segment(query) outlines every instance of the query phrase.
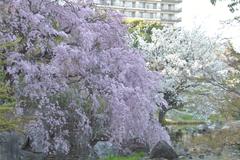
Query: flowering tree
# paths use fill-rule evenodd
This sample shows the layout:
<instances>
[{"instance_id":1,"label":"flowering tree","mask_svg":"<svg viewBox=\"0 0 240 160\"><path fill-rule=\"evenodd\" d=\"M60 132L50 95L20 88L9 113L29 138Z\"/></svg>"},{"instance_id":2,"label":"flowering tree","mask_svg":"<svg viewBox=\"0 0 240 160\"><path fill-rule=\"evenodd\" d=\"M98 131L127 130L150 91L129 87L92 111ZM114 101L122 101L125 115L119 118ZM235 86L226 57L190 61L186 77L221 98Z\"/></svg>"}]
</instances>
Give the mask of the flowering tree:
<instances>
[{"instance_id":1,"label":"flowering tree","mask_svg":"<svg viewBox=\"0 0 240 160\"><path fill-rule=\"evenodd\" d=\"M223 89L223 90L228 93L222 98L224 102L224 103L220 109L221 112L225 119L239 119L240 116L239 113L240 108L239 107L240 87L239 75L240 71L239 64L239 53L236 51L231 43L228 43L227 47L224 54L224 62L228 65L229 71L229 75L226 79L222 80L218 80L214 79L212 80L212 84L217 86Z\"/></svg>"},{"instance_id":2,"label":"flowering tree","mask_svg":"<svg viewBox=\"0 0 240 160\"><path fill-rule=\"evenodd\" d=\"M87 150L100 140L109 140L121 147L123 143L133 138L140 138L152 147L158 140L162 139L170 143L169 136L159 123L155 115L160 106L166 105L162 95L157 92L160 90L162 77L156 72L152 72L147 69L143 57L133 49L129 48L126 38L126 28L121 22L121 17L116 13L100 11L88 4L83 2L79 5L65 1L64 4L47 0L11 0L3 2L5 8L1 10L0 29L0 49L6 56L7 63L6 67L10 81L15 90L15 95L18 107L23 109L23 115L35 115L35 119L25 126L31 143L29 144L34 151L50 153L62 153L66 154L74 152L74 148L84 154L88 154Z\"/></svg>"},{"instance_id":3,"label":"flowering tree","mask_svg":"<svg viewBox=\"0 0 240 160\"><path fill-rule=\"evenodd\" d=\"M215 95L222 95L223 90L213 83L216 80L224 80L228 75L228 67L221 58L224 49L218 41L207 37L201 31L197 30L189 32L176 28L164 28L160 30L154 30L152 36L152 43L145 42L139 35L140 48L144 51L146 60L150 69L156 71L161 71L164 77L164 90L165 98L173 108L189 105L195 109L198 105L199 111L205 113L208 111L217 104L212 102L211 97Z\"/></svg>"}]
</instances>

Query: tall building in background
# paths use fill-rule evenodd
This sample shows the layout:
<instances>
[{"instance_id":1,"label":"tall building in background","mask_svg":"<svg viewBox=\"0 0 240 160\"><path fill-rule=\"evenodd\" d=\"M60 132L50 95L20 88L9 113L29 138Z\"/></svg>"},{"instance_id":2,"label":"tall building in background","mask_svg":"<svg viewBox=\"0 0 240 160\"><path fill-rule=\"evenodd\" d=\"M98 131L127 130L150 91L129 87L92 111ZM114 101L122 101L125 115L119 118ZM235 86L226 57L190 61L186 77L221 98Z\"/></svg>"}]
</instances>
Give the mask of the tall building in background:
<instances>
[{"instance_id":1,"label":"tall building in background","mask_svg":"<svg viewBox=\"0 0 240 160\"><path fill-rule=\"evenodd\" d=\"M181 22L181 18L177 15L182 12L181 6L182 0L94 0L94 2L98 7L103 8L110 8L114 10L118 11L122 13L127 17L125 18L131 18L142 19L148 21L158 21L164 24L169 24L171 25L178 22Z\"/></svg>"}]
</instances>

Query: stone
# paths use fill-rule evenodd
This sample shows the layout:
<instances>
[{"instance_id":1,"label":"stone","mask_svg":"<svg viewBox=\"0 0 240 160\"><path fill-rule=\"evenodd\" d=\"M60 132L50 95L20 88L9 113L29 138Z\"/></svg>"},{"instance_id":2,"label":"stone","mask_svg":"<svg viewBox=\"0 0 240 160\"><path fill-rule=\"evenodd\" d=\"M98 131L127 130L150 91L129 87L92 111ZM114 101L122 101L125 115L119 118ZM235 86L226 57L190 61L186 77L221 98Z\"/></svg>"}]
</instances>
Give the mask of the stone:
<instances>
[{"instance_id":1,"label":"stone","mask_svg":"<svg viewBox=\"0 0 240 160\"><path fill-rule=\"evenodd\" d=\"M21 154L18 146L19 140L19 139L15 133L9 132L1 132L0 135L0 160L15 160L20 159Z\"/></svg>"},{"instance_id":2,"label":"stone","mask_svg":"<svg viewBox=\"0 0 240 160\"><path fill-rule=\"evenodd\" d=\"M101 159L105 158L109 156L116 155L118 154L118 150L116 146L110 142L108 141L100 141L96 143L93 148L94 150L94 151L99 159Z\"/></svg>"},{"instance_id":3,"label":"stone","mask_svg":"<svg viewBox=\"0 0 240 160\"><path fill-rule=\"evenodd\" d=\"M0 99L0 105L2 105L6 102L5 101L4 99Z\"/></svg>"},{"instance_id":4,"label":"stone","mask_svg":"<svg viewBox=\"0 0 240 160\"><path fill-rule=\"evenodd\" d=\"M159 158L164 158L168 160L174 160L178 158L178 156L176 152L174 150L166 141L162 140L158 142L153 148L150 153L150 158L152 159L157 158L161 159Z\"/></svg>"},{"instance_id":5,"label":"stone","mask_svg":"<svg viewBox=\"0 0 240 160\"><path fill-rule=\"evenodd\" d=\"M199 130L198 128L198 133L201 134L206 134L211 132L211 130L208 125L204 124L205 125L200 125Z\"/></svg>"},{"instance_id":6,"label":"stone","mask_svg":"<svg viewBox=\"0 0 240 160\"><path fill-rule=\"evenodd\" d=\"M201 159L204 159L204 155L199 155L200 160Z\"/></svg>"},{"instance_id":7,"label":"stone","mask_svg":"<svg viewBox=\"0 0 240 160\"><path fill-rule=\"evenodd\" d=\"M21 153L21 157L20 160L45 160L46 155L45 155L42 153L36 153L27 151L23 151L22 149ZM17 158L16 160L18 160Z\"/></svg>"},{"instance_id":8,"label":"stone","mask_svg":"<svg viewBox=\"0 0 240 160\"><path fill-rule=\"evenodd\" d=\"M25 135L17 133L13 131L11 132L0 132L0 160L33 160L31 159L38 160L44 160L44 155L40 153L36 153L23 150L23 148L22 148L26 142L25 143L26 139Z\"/></svg>"}]
</instances>

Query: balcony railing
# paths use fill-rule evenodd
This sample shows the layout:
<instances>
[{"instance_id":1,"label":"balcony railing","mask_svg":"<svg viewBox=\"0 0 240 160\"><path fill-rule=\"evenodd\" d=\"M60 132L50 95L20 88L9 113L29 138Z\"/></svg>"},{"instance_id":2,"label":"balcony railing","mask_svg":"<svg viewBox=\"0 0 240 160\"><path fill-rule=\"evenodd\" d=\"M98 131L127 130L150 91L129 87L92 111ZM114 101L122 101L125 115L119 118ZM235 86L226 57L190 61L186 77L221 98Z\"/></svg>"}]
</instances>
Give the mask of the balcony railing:
<instances>
[{"instance_id":1,"label":"balcony railing","mask_svg":"<svg viewBox=\"0 0 240 160\"><path fill-rule=\"evenodd\" d=\"M182 0L163 0L160 2L164 2L175 3L182 3Z\"/></svg>"},{"instance_id":2,"label":"balcony railing","mask_svg":"<svg viewBox=\"0 0 240 160\"><path fill-rule=\"evenodd\" d=\"M162 7L161 12L171 12L178 13L182 12L182 9L181 8L177 9L169 9L163 8Z\"/></svg>"},{"instance_id":3,"label":"balcony railing","mask_svg":"<svg viewBox=\"0 0 240 160\"><path fill-rule=\"evenodd\" d=\"M141 20L156 22L157 21L162 23L163 24L172 24L176 23L181 22L181 19L163 19L155 17L151 18L145 17L139 17L137 16L133 17L125 16L125 18L142 19Z\"/></svg>"},{"instance_id":4,"label":"balcony railing","mask_svg":"<svg viewBox=\"0 0 240 160\"><path fill-rule=\"evenodd\" d=\"M130 6L114 5L109 5L95 4L97 6L101 8L107 8L118 9L133 10L138 11L136 10L146 11L161 12L161 9L155 8L142 8L139 6L132 7Z\"/></svg>"},{"instance_id":5,"label":"balcony railing","mask_svg":"<svg viewBox=\"0 0 240 160\"><path fill-rule=\"evenodd\" d=\"M164 22L181 22L182 20L182 18L176 18L172 19L168 18L161 18L160 20Z\"/></svg>"},{"instance_id":6,"label":"balcony railing","mask_svg":"<svg viewBox=\"0 0 240 160\"><path fill-rule=\"evenodd\" d=\"M114 5L109 5L95 4L96 5L99 7L106 8L113 8L120 9L135 10L149 11L160 12L167 12L174 13L178 13L182 12L182 9L181 8L177 9L167 9L161 8L163 9L155 8L142 8L141 6L137 6L137 5L132 7L130 6Z\"/></svg>"}]
</instances>

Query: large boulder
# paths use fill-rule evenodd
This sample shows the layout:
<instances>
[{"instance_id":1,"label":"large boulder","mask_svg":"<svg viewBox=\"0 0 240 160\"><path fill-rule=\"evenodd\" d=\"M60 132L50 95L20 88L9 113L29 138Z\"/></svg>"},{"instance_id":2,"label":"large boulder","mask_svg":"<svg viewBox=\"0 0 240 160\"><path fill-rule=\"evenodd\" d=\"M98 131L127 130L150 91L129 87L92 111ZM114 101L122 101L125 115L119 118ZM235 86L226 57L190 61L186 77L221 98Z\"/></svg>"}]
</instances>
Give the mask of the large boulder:
<instances>
[{"instance_id":1,"label":"large boulder","mask_svg":"<svg viewBox=\"0 0 240 160\"><path fill-rule=\"evenodd\" d=\"M118 150L116 146L110 142L108 141L100 141L96 143L94 147L94 151L98 158L102 159L107 157L109 156L116 155L118 154Z\"/></svg>"},{"instance_id":2,"label":"large boulder","mask_svg":"<svg viewBox=\"0 0 240 160\"><path fill-rule=\"evenodd\" d=\"M0 134L0 160L11 160L20 159L21 155L19 148L19 143L21 143L19 138L15 133L3 132L1 133Z\"/></svg>"},{"instance_id":3,"label":"large boulder","mask_svg":"<svg viewBox=\"0 0 240 160\"><path fill-rule=\"evenodd\" d=\"M161 159L159 158L164 158L168 160L174 160L178 158L178 155L177 154L171 146L166 142L162 140L158 142L153 148L150 153L150 158L153 159L157 159L155 158Z\"/></svg>"},{"instance_id":4,"label":"large boulder","mask_svg":"<svg viewBox=\"0 0 240 160\"><path fill-rule=\"evenodd\" d=\"M33 160L31 159L38 160L44 160L44 154L40 153L35 153L24 149L27 139L26 138L23 134L21 134L14 132L0 132L0 160Z\"/></svg>"}]
</instances>

